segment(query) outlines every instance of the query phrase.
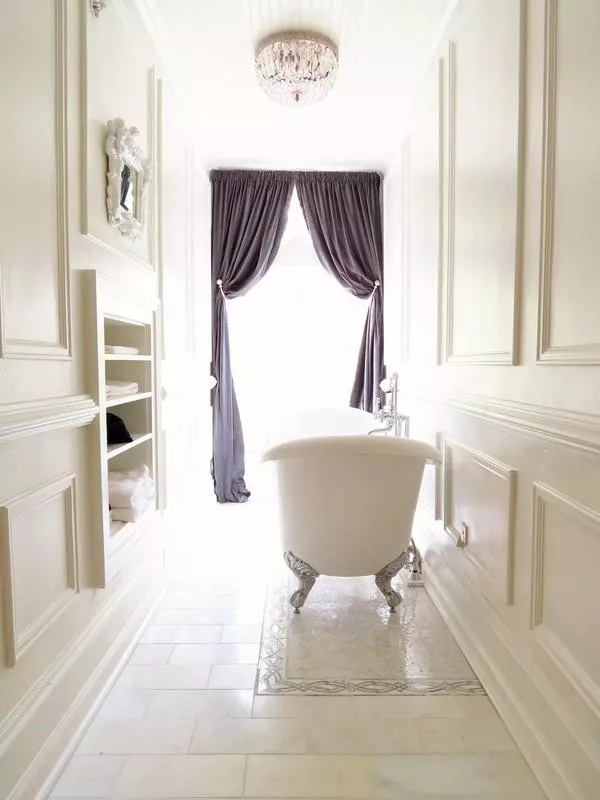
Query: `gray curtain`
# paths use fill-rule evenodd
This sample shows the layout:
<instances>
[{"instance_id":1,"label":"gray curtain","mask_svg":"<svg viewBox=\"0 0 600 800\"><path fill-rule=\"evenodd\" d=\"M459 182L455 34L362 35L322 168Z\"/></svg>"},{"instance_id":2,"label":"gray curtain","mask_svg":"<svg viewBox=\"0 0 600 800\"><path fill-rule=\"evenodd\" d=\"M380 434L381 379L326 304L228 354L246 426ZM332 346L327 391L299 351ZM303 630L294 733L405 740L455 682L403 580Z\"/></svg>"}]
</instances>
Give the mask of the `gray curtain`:
<instances>
[{"instance_id":1,"label":"gray curtain","mask_svg":"<svg viewBox=\"0 0 600 800\"><path fill-rule=\"evenodd\" d=\"M216 170L211 173L212 191L212 303L213 323L212 366L217 382L213 395L213 451L212 472L217 502L245 502L250 495L244 481L245 465L244 440L231 368L228 326L225 300L243 296L264 276L276 257L287 220L287 215L294 182L294 173L277 172Z\"/></svg>"},{"instance_id":2,"label":"gray curtain","mask_svg":"<svg viewBox=\"0 0 600 800\"><path fill-rule=\"evenodd\" d=\"M380 392L379 384L383 377L383 264L382 219L380 197L381 181L378 173L320 172L297 173L296 185L305 220L319 259L326 270L357 297L370 300L350 402L351 406L372 412Z\"/></svg>"}]
</instances>

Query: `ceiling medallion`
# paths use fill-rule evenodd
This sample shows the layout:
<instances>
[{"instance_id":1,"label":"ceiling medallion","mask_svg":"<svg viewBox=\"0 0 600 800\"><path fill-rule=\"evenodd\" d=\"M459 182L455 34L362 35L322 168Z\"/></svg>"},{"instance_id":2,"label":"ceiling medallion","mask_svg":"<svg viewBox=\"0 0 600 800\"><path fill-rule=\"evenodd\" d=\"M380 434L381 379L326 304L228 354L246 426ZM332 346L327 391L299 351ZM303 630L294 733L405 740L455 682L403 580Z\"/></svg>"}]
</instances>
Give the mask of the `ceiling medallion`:
<instances>
[{"instance_id":1,"label":"ceiling medallion","mask_svg":"<svg viewBox=\"0 0 600 800\"><path fill-rule=\"evenodd\" d=\"M301 106L317 102L329 92L336 79L338 64L338 54L336 45L328 38L320 34L303 31L273 34L262 40L256 49L255 68L258 81L262 88L271 99L286 105Z\"/></svg>"}]
</instances>

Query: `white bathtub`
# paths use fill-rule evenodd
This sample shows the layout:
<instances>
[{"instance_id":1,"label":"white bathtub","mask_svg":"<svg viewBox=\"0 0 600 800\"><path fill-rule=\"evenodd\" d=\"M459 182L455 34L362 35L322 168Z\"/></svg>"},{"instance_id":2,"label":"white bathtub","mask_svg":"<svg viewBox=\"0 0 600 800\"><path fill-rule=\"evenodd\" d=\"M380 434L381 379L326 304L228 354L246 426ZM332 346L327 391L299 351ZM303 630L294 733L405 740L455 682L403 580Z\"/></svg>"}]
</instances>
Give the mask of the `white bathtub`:
<instances>
[{"instance_id":1,"label":"white bathtub","mask_svg":"<svg viewBox=\"0 0 600 800\"><path fill-rule=\"evenodd\" d=\"M269 444L273 445L287 441L307 438L354 434L367 434L378 426L371 414L361 410L349 407L336 408L332 407L323 407L298 410L282 417L273 423L269 432Z\"/></svg>"},{"instance_id":2,"label":"white bathtub","mask_svg":"<svg viewBox=\"0 0 600 800\"><path fill-rule=\"evenodd\" d=\"M332 411L318 420L314 414L306 414L280 428L277 435L278 441L263 456L264 461L273 463L282 545L287 563L299 580L300 586L289 600L297 612L301 608L317 577L321 574L337 576L359 576L373 574L391 609L400 602L400 596L391 587L391 580L416 552L411 550L411 531L424 469L427 463L441 461L440 452L428 444L408 439L366 434L376 426L371 415L352 409L342 409L337 415ZM324 435L321 431L328 422L330 426Z\"/></svg>"}]
</instances>

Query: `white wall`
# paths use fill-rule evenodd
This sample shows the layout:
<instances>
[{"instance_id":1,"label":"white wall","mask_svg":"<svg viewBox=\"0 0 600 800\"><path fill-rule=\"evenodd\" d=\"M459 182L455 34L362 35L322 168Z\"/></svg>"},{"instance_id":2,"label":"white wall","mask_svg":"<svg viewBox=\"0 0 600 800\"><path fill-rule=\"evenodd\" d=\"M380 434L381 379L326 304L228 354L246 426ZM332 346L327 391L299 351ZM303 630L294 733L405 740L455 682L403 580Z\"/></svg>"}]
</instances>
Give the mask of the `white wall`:
<instances>
[{"instance_id":1,"label":"white wall","mask_svg":"<svg viewBox=\"0 0 600 800\"><path fill-rule=\"evenodd\" d=\"M390 306L406 313L387 326L387 356L401 359L401 387L413 434L441 444L445 455L444 467L430 476L423 492L425 510L420 539L425 550L430 590L551 798L597 798L600 784L600 642L596 612L600 605L600 418L597 411L600 394L600 241L596 213L600 147L597 131L600 115L599 69L600 5L594 0L477 0L459 5L467 11L450 25L448 36L422 84L405 147L405 162L386 181L386 269L395 275ZM467 546L457 548L464 525L468 531Z\"/></svg>"},{"instance_id":2,"label":"white wall","mask_svg":"<svg viewBox=\"0 0 600 800\"><path fill-rule=\"evenodd\" d=\"M99 521L93 515L97 468L93 455L97 448L97 408L91 396L92 321L87 314L80 271L93 268L115 279L132 300L164 295L164 318L182 320L181 327L171 323L165 353L176 354L194 370L196 349L190 285L193 268L209 270L205 245L193 252L197 226L191 208L207 201L208 185L200 174L191 175L192 152L176 113L176 103L154 47L133 4L112 0L96 20L85 1L53 0L32 4L0 0L0 105L2 109L0 140L2 187L0 198L0 576L2 615L0 625L0 798L35 798L106 681L123 656L158 595L162 544L156 527L130 546L106 589L96 589L94 542ZM116 116L139 128L141 148L155 159L155 179L148 194L148 232L134 244L106 223L105 121ZM207 359L200 346L201 368L207 372Z\"/></svg>"}]
</instances>

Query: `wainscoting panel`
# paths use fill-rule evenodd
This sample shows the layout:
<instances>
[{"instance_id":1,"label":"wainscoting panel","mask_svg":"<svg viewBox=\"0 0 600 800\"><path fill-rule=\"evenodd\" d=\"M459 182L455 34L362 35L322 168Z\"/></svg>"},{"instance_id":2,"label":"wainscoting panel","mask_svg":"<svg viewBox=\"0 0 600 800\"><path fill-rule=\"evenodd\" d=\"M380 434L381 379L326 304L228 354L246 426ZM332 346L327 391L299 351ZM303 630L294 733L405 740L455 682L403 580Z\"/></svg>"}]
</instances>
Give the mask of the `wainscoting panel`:
<instances>
[{"instance_id":1,"label":"wainscoting panel","mask_svg":"<svg viewBox=\"0 0 600 800\"><path fill-rule=\"evenodd\" d=\"M462 28L449 46L448 73L448 221L445 296L445 358L448 363L488 364L514 364L517 359L521 244L522 116L524 69L524 4L519 0L487 0L478 2Z\"/></svg>"},{"instance_id":2,"label":"wainscoting panel","mask_svg":"<svg viewBox=\"0 0 600 800\"><path fill-rule=\"evenodd\" d=\"M438 362L439 340L439 287L441 280L443 214L442 169L442 140L443 60L436 60L432 65L424 81L419 97L419 103L408 138L408 156L406 175L407 196L403 213L404 225L403 238L406 244L406 279L402 288L406 319L403 329L408 357L413 363L434 365Z\"/></svg>"},{"instance_id":3,"label":"wainscoting panel","mask_svg":"<svg viewBox=\"0 0 600 800\"><path fill-rule=\"evenodd\" d=\"M7 502L0 509L0 545L2 549L1 574L3 593L5 662L7 666L14 666L25 648L44 632L79 590L75 502L75 475L68 475Z\"/></svg>"},{"instance_id":4,"label":"wainscoting panel","mask_svg":"<svg viewBox=\"0 0 600 800\"><path fill-rule=\"evenodd\" d=\"M600 230L595 209L600 173L600 140L597 134L597 122L600 115L600 84L586 80L587 76L600 71L600 54L597 47L597 38L600 27L600 6L596 0L546 0L544 117L544 155L538 358L541 362L600 364L600 321L597 299L600 288L600 278L597 267L597 255L600 249ZM580 87L585 79L587 89L583 92ZM561 13L568 4L568 13Z\"/></svg>"},{"instance_id":5,"label":"wainscoting panel","mask_svg":"<svg viewBox=\"0 0 600 800\"><path fill-rule=\"evenodd\" d=\"M71 356L70 315L67 175L66 48L66 0L53 0L42 4L33 12L27 4L15 3L3 10L3 23L13 34L3 40L12 51L10 58L11 67L28 85L36 87L36 92L23 92L20 81L3 80L1 89L3 163L9 172L3 175L5 185L19 187L19 198L6 191L0 195L0 214L5 232L0 247L0 357L34 359L44 358L63 359Z\"/></svg>"},{"instance_id":6,"label":"wainscoting panel","mask_svg":"<svg viewBox=\"0 0 600 800\"><path fill-rule=\"evenodd\" d=\"M597 584L600 559L600 513L589 508L543 484L536 483L534 487L533 560L531 596L531 623L536 639L566 678L596 712L600 722L600 648L598 644L598 620L593 608L591 591ZM573 569L565 569L571 554Z\"/></svg>"},{"instance_id":7,"label":"wainscoting panel","mask_svg":"<svg viewBox=\"0 0 600 800\"><path fill-rule=\"evenodd\" d=\"M490 602L498 607L513 604L514 592L514 512L516 485L516 471L488 456L451 441L446 441L444 448L444 528L458 546L462 548L466 559L470 562L474 579Z\"/></svg>"}]
</instances>

